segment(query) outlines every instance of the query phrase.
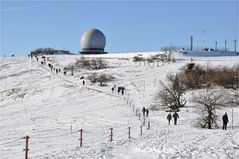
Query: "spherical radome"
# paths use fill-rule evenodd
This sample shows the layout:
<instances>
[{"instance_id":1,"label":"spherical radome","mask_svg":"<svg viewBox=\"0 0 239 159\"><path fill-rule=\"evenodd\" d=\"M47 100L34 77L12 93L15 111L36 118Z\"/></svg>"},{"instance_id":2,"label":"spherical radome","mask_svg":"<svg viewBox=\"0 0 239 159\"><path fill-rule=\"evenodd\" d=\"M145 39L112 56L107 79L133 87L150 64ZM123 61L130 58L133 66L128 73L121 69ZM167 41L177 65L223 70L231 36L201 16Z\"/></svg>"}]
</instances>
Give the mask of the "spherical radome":
<instances>
[{"instance_id":1,"label":"spherical radome","mask_svg":"<svg viewBox=\"0 0 239 159\"><path fill-rule=\"evenodd\" d=\"M106 39L104 35L100 30L96 29L91 29L87 31L82 35L81 40L81 46L83 50L86 49L104 49L106 44Z\"/></svg>"}]
</instances>

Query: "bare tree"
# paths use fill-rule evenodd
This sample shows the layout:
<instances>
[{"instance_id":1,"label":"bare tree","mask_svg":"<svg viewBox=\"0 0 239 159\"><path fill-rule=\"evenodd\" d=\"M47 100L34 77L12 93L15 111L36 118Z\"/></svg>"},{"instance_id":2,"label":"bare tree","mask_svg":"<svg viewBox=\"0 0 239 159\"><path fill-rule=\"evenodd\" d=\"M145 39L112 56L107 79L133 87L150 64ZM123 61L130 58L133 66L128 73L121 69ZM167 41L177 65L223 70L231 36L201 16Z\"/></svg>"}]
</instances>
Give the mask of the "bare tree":
<instances>
[{"instance_id":1,"label":"bare tree","mask_svg":"<svg viewBox=\"0 0 239 159\"><path fill-rule=\"evenodd\" d=\"M172 55L174 51L179 50L179 48L175 46L171 45L172 46L166 46L161 48L161 51L164 51L166 56L166 61L169 62L172 60ZM175 58L173 62L177 61L175 60Z\"/></svg>"},{"instance_id":2,"label":"bare tree","mask_svg":"<svg viewBox=\"0 0 239 159\"><path fill-rule=\"evenodd\" d=\"M186 88L182 83L180 79L181 77L178 75L168 75L167 78L167 83L165 83L161 82L161 86L162 88L156 95L156 99L159 99L159 106L161 106L166 109L169 109L173 111L178 111L180 107L182 107L186 104L186 100L183 98L183 94L186 92Z\"/></svg>"},{"instance_id":3,"label":"bare tree","mask_svg":"<svg viewBox=\"0 0 239 159\"><path fill-rule=\"evenodd\" d=\"M96 59L92 59L90 62L92 70L93 69L102 69L107 67L107 65L106 61L102 60L102 58L94 58Z\"/></svg>"},{"instance_id":4,"label":"bare tree","mask_svg":"<svg viewBox=\"0 0 239 159\"><path fill-rule=\"evenodd\" d=\"M81 57L79 61L80 66L83 68L92 69L97 70L95 69L100 69L107 68L107 66L108 66L106 61L101 58L86 59L85 57Z\"/></svg>"},{"instance_id":5,"label":"bare tree","mask_svg":"<svg viewBox=\"0 0 239 159\"><path fill-rule=\"evenodd\" d=\"M107 67L108 66L106 62L107 61L102 60L101 58L87 59L83 56L79 59L78 59L73 63L65 67L65 70L70 70L79 71L79 70L84 68L89 69L102 69Z\"/></svg>"},{"instance_id":6,"label":"bare tree","mask_svg":"<svg viewBox=\"0 0 239 159\"><path fill-rule=\"evenodd\" d=\"M87 59L83 56L78 60L76 61L76 65L80 66L82 68L90 68L91 65L89 60Z\"/></svg>"},{"instance_id":7,"label":"bare tree","mask_svg":"<svg viewBox=\"0 0 239 159\"><path fill-rule=\"evenodd\" d=\"M227 102L227 101L223 92L216 90L207 89L203 90L200 90L197 94L193 95L192 100L196 105L196 107L200 115L197 125L198 126L202 126L200 127L205 128L212 129L213 127L217 128L218 127L217 120L216 110L220 108L221 106L225 106Z\"/></svg>"}]
</instances>

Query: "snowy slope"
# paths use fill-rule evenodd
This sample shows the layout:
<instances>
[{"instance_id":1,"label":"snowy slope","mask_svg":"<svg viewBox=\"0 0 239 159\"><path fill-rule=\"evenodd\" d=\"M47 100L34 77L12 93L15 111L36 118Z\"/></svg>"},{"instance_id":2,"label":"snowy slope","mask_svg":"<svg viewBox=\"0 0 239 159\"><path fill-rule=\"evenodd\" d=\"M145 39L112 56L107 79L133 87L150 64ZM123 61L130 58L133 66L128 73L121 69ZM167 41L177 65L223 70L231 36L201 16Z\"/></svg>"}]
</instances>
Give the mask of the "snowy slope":
<instances>
[{"instance_id":1,"label":"snowy slope","mask_svg":"<svg viewBox=\"0 0 239 159\"><path fill-rule=\"evenodd\" d=\"M229 130L223 131L219 129L211 130L201 129L192 127L197 115L191 102L187 107L180 112L179 126L168 126L166 119L167 112L161 111L150 112L150 117L146 118L146 123L143 127L143 136L140 135L140 127L144 121L135 115L135 109L140 109L144 106L149 108L152 102L155 93L158 89L159 85L159 80L163 80L167 74L176 72L193 58L195 63L205 65L209 64L215 67L232 66L238 63L238 56L202 57L204 56L186 56L175 53L176 63L160 63L159 66L132 62L132 57L139 53L126 53L121 54L93 55L104 58L108 63L110 68L97 71L87 70L82 70L79 72L75 72L74 76L59 74L50 71L47 66L43 66L34 59L20 57L8 58L2 58L0 62L0 90L1 94L0 113L1 139L0 140L1 150L0 155L2 159L19 158L23 158L25 145L23 137L29 134L29 154L30 158L123 158L239 158L239 108L234 108L234 130L232 130L229 122ZM107 87L101 87L97 84L94 85L87 81L85 86L82 85L81 75L85 76L94 72L101 72L109 74L117 78L112 82L109 82ZM49 57L56 68L62 68L80 58L80 55L55 55ZM116 86L124 86L126 90L123 96L117 93L112 93L111 89L115 83ZM83 148L79 147L79 129L83 129ZM109 128L113 127L113 142L109 142ZM231 108L225 108L219 111L220 116L226 111L231 113ZM131 139L128 139L128 127L131 127ZM151 129L146 131L148 120L151 124ZM145 57L150 57L151 53L140 53Z\"/></svg>"}]
</instances>

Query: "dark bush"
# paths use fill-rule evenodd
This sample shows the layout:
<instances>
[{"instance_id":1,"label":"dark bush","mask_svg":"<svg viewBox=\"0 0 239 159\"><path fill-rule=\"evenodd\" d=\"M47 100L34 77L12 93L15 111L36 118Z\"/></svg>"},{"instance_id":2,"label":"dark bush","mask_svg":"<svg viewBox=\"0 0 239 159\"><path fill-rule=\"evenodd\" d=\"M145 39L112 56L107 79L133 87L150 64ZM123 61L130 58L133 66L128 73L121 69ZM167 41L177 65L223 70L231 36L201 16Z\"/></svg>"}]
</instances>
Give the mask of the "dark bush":
<instances>
[{"instance_id":1,"label":"dark bush","mask_svg":"<svg viewBox=\"0 0 239 159\"><path fill-rule=\"evenodd\" d=\"M112 80L113 78L114 80L114 77L110 75L105 74L101 74L97 75L98 74L95 73L91 74L89 77L88 75L88 79L93 83L102 82L107 82Z\"/></svg>"},{"instance_id":2,"label":"dark bush","mask_svg":"<svg viewBox=\"0 0 239 159\"><path fill-rule=\"evenodd\" d=\"M221 68L203 67L199 65L195 65L190 63L185 67L182 70L179 74L184 78L182 78L182 82L186 85L187 89L196 89L207 88L213 85L223 86L225 88L237 89L238 87L238 66L230 67L232 68L225 67Z\"/></svg>"},{"instance_id":3,"label":"dark bush","mask_svg":"<svg viewBox=\"0 0 239 159\"><path fill-rule=\"evenodd\" d=\"M143 61L145 59L143 57L135 56L133 58L133 62Z\"/></svg>"}]
</instances>

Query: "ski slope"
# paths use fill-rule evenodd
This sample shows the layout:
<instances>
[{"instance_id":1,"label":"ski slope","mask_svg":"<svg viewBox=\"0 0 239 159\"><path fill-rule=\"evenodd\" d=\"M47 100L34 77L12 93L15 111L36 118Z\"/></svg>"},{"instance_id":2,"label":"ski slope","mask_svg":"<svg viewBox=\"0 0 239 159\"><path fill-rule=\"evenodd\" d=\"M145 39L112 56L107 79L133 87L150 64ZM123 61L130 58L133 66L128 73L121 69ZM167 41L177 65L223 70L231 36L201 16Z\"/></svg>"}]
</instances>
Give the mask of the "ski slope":
<instances>
[{"instance_id":1,"label":"ski slope","mask_svg":"<svg viewBox=\"0 0 239 159\"><path fill-rule=\"evenodd\" d=\"M69 158L73 159L84 158L160 158L164 159L171 158L200 158L204 159L221 158L239 158L239 107L233 108L234 114L234 129L231 131L231 114L232 108L223 108L217 112L221 117L225 111L229 113L229 126L227 131L216 129L211 130L196 128L193 125L198 115L195 110L193 103L188 102L187 106L180 111L179 125L168 125L166 119L167 113L163 111L150 111L150 116L145 119L145 125L143 118L136 117L136 110L141 111L142 107L150 108L155 94L159 88L159 80L163 81L168 73L175 73L182 67L188 63L191 59L197 64L206 65L210 65L214 67L232 66L238 64L239 61L238 56L214 56L208 57L200 56L182 55L178 53L173 53L176 63L165 63L153 64L135 63L132 59L135 55L140 54L144 57L149 57L156 52L148 53L133 53L98 55L90 55L96 57L101 57L105 59L110 67L102 70L88 70L84 69L74 73L74 77L68 73L64 76L62 72L57 74L49 69L47 65L41 65L35 58L31 59L25 57L1 58L0 65L0 90L1 94L0 113L0 120L1 132L0 141L1 148L0 155L2 159L23 158L24 156L25 141L23 137L29 134L29 157L38 159L53 158ZM81 76L87 76L93 72L110 74L116 78L112 81L107 83L107 87L100 87L99 84L92 84L87 79L85 85L82 84ZM62 69L69 64L80 58L80 55L53 55L48 56L55 67ZM119 86L123 86L126 88L124 96L116 92L112 93L111 89L114 85ZM113 141L109 143L109 128L113 128ZM83 147L80 147L80 129L83 129ZM131 130L131 139L128 138L128 126ZM142 135L140 135L140 126L143 125L142 130ZM150 129L147 131L148 125L150 121Z\"/></svg>"}]
</instances>

